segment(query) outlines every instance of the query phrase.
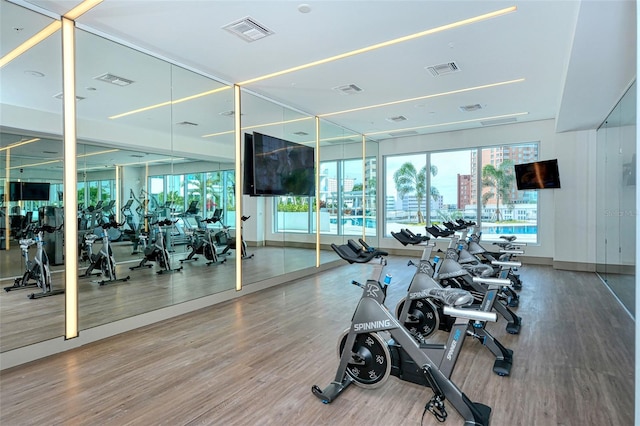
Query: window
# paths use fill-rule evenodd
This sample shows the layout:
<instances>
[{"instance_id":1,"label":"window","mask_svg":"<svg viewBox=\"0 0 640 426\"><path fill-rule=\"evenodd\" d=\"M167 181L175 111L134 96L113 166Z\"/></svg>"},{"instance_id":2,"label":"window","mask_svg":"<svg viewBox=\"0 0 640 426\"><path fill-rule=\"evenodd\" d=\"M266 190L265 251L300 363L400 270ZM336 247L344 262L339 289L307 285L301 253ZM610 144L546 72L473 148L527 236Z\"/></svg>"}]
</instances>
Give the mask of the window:
<instances>
[{"instance_id":1,"label":"window","mask_svg":"<svg viewBox=\"0 0 640 426\"><path fill-rule=\"evenodd\" d=\"M426 234L425 226L431 223L437 224L462 218L480 224L485 237L496 240L499 235L514 234L522 242L537 242L537 191L520 191L516 190L513 165L538 160L538 143L530 143L470 149L385 157L385 235L389 237L391 231L407 228L416 233Z\"/></svg>"}]
</instances>

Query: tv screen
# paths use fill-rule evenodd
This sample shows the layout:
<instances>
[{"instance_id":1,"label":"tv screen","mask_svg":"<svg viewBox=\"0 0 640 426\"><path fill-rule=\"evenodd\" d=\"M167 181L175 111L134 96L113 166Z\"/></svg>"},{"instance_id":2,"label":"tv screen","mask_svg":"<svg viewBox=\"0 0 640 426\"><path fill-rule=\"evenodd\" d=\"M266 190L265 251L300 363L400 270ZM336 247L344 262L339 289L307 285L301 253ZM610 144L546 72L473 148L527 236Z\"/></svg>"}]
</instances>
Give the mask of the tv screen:
<instances>
[{"instance_id":1,"label":"tv screen","mask_svg":"<svg viewBox=\"0 0 640 426\"><path fill-rule=\"evenodd\" d=\"M253 182L253 188L248 188L245 183L245 189L251 190L248 194L259 196L277 196L281 195L310 196L315 195L314 148L259 133L254 132L252 136L253 143L252 170L246 170L250 159L245 158L245 181Z\"/></svg>"},{"instance_id":2,"label":"tv screen","mask_svg":"<svg viewBox=\"0 0 640 426\"><path fill-rule=\"evenodd\" d=\"M548 188L560 188L560 182L557 159L515 165L515 172L517 187L518 190L543 189Z\"/></svg>"},{"instance_id":3,"label":"tv screen","mask_svg":"<svg viewBox=\"0 0 640 426\"><path fill-rule=\"evenodd\" d=\"M42 183L26 182L22 182L21 197L22 200L31 200L35 201L44 200L50 200L50 183Z\"/></svg>"},{"instance_id":4,"label":"tv screen","mask_svg":"<svg viewBox=\"0 0 640 426\"><path fill-rule=\"evenodd\" d=\"M21 199L21 182L9 182L9 201L20 201Z\"/></svg>"},{"instance_id":5,"label":"tv screen","mask_svg":"<svg viewBox=\"0 0 640 426\"><path fill-rule=\"evenodd\" d=\"M249 133L245 133L244 146L244 167L243 190L243 194L248 195L255 195L254 190L254 174L253 172L254 168L253 139L253 135Z\"/></svg>"}]
</instances>

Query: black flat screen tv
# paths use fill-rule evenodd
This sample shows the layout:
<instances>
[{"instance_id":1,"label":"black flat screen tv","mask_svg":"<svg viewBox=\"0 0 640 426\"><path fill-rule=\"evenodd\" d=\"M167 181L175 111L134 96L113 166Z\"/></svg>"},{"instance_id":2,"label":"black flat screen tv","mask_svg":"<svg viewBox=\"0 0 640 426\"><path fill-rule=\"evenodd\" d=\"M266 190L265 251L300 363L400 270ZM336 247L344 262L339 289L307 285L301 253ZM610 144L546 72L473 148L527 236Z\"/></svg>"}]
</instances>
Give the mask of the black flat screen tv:
<instances>
[{"instance_id":1,"label":"black flat screen tv","mask_svg":"<svg viewBox=\"0 0 640 426\"><path fill-rule=\"evenodd\" d=\"M280 196L284 195L299 196L311 196L315 195L314 148L255 132L251 136L245 134L244 180L243 193L254 196Z\"/></svg>"},{"instance_id":2,"label":"black flat screen tv","mask_svg":"<svg viewBox=\"0 0 640 426\"><path fill-rule=\"evenodd\" d=\"M519 190L546 189L549 188L561 188L557 159L549 160L522 164L518 164L514 165L517 188Z\"/></svg>"},{"instance_id":3,"label":"black flat screen tv","mask_svg":"<svg viewBox=\"0 0 640 426\"><path fill-rule=\"evenodd\" d=\"M50 183L46 182L9 182L9 201L46 201L50 199Z\"/></svg>"}]
</instances>

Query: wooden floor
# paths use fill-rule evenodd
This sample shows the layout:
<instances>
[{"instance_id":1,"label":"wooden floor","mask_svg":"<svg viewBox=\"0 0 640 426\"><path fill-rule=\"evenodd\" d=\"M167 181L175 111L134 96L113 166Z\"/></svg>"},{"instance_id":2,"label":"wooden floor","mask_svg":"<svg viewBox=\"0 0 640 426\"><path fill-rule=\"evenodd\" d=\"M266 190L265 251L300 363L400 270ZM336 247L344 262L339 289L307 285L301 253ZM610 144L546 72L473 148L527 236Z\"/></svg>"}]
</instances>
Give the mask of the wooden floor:
<instances>
[{"instance_id":1,"label":"wooden floor","mask_svg":"<svg viewBox=\"0 0 640 426\"><path fill-rule=\"evenodd\" d=\"M351 279L366 280L367 265L347 265L306 279L278 286L209 308L139 329L0 373L0 424L5 425L410 425L441 425L428 413L421 424L422 408L431 396L430 390L391 377L381 389L369 390L351 386L334 402L325 406L310 391L312 385L326 386L333 378L337 365L336 345L339 334L348 326L361 290L349 284ZM514 350L514 363L511 377L499 377L491 372L492 356L478 343L467 340L451 379L473 400L492 406L491 425L599 425L632 425L634 420L634 323L595 274L553 270L549 267L531 266L520 268L524 283L518 313L524 318L521 335L507 335L504 320L487 327L506 346ZM393 257L387 269L394 277L386 305L392 308L402 296L412 269L406 266L406 258ZM448 425L461 425L462 420L448 403Z\"/></svg>"},{"instance_id":2,"label":"wooden floor","mask_svg":"<svg viewBox=\"0 0 640 426\"><path fill-rule=\"evenodd\" d=\"M139 255L131 256L131 243L118 243L113 245L118 264L116 269L118 277L130 276L130 280L124 283L118 282L102 286L96 283L101 277L80 279L78 284L79 318L80 331L101 325L234 288L235 284L235 249L231 255L222 257L227 259L226 263L207 266L202 255L198 261L184 263L182 272L158 275L156 266L130 271L129 267L138 264ZM34 300L27 299L27 295L35 292L34 287L7 292L0 291L0 353L64 335L64 296L60 295ZM296 270L307 268L315 265L315 251L288 247L261 247L248 250L256 256L243 262L243 281L245 285ZM8 279L0 279L0 287L12 286L14 276L21 276L20 250L0 251L0 263L4 265L1 273ZM54 288L64 288L64 265L53 266L52 280ZM180 266L179 260L187 257L186 246L177 246L172 256L173 268ZM339 257L332 251L322 251L321 262L335 261ZM81 272L87 267L84 263Z\"/></svg>"}]
</instances>

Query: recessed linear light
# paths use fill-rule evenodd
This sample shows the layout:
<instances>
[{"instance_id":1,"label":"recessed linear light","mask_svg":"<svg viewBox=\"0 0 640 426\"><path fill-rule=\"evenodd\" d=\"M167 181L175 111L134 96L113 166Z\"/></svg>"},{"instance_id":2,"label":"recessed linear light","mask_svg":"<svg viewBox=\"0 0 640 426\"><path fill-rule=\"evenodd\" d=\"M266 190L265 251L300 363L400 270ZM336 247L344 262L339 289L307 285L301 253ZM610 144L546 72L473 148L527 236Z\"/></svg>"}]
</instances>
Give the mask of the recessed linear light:
<instances>
[{"instance_id":1,"label":"recessed linear light","mask_svg":"<svg viewBox=\"0 0 640 426\"><path fill-rule=\"evenodd\" d=\"M61 21L56 20L29 39L0 59L0 68L4 67L7 64L16 58L53 34L58 31L61 27Z\"/></svg>"},{"instance_id":2,"label":"recessed linear light","mask_svg":"<svg viewBox=\"0 0 640 426\"><path fill-rule=\"evenodd\" d=\"M242 86L278 76L320 65L371 51L429 35L466 25L486 20L513 12L518 11L516 6L509 7L485 14L447 24L427 30L369 46L340 54L335 56L312 62L262 76L251 79L238 83L238 85Z\"/></svg>"},{"instance_id":3,"label":"recessed linear light","mask_svg":"<svg viewBox=\"0 0 640 426\"><path fill-rule=\"evenodd\" d=\"M7 150L23 145L35 142L40 140L40 138L33 138L26 140L22 140L13 144L11 144L5 147L0 148L0 152L3 151Z\"/></svg>"},{"instance_id":4,"label":"recessed linear light","mask_svg":"<svg viewBox=\"0 0 640 426\"><path fill-rule=\"evenodd\" d=\"M466 88L417 97L389 102L345 110L322 114L318 114L319 117L327 117L342 114L376 108L399 104L402 103L411 102L425 99L462 93L505 85L510 84L517 83L525 81L524 77L519 79L511 80Z\"/></svg>"},{"instance_id":5,"label":"recessed linear light","mask_svg":"<svg viewBox=\"0 0 640 426\"><path fill-rule=\"evenodd\" d=\"M304 117L290 120L259 124L251 126L241 127L241 131L252 129L267 127L277 125L287 124L306 120L315 119L315 117ZM205 138L206 137L210 137L219 136L227 134L234 134L234 129L229 131L225 131L221 132L202 135L201 137Z\"/></svg>"},{"instance_id":6,"label":"recessed linear light","mask_svg":"<svg viewBox=\"0 0 640 426\"><path fill-rule=\"evenodd\" d=\"M517 116L528 115L528 112L521 112L519 113L515 113L496 116L473 119L451 122L434 124L430 125L407 128L394 130L396 132L416 130L430 128L440 127L458 124L486 121L491 120ZM385 131L379 131L370 133L366 133L365 136L368 136L380 134L387 134L390 132L387 130Z\"/></svg>"}]
</instances>

